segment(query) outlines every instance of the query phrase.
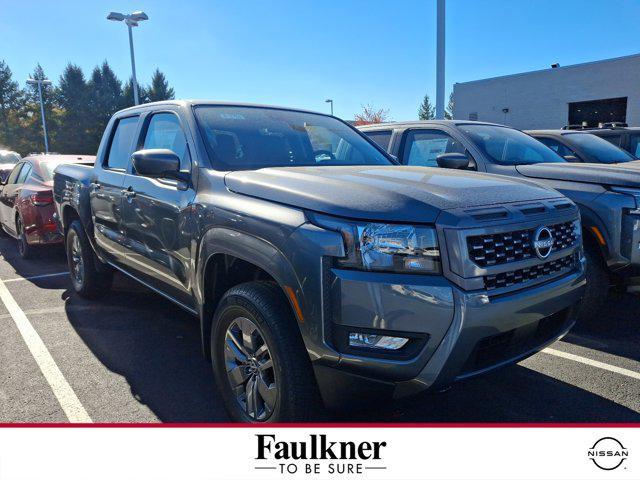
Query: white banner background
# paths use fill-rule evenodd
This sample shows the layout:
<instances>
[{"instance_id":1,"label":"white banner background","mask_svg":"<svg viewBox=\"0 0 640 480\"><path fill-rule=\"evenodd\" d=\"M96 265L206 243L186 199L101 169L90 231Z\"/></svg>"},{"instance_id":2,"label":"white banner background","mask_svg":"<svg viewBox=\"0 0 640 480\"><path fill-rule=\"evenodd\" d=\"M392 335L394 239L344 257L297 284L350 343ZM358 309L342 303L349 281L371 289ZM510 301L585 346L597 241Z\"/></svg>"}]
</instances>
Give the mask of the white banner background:
<instances>
[{"instance_id":1,"label":"white banner background","mask_svg":"<svg viewBox=\"0 0 640 480\"><path fill-rule=\"evenodd\" d=\"M26 480L173 479L277 479L296 478L387 479L580 479L640 479L640 428L313 428L0 428L0 480ZM386 441L381 460L363 462L365 466L387 467L386 469L366 470L360 475L328 475L328 463L345 463L341 461L320 461L321 475L304 474L304 464L315 461L294 461L298 467L298 474L281 474L279 470L256 470L255 466L278 466L278 461L257 461L257 433L275 434L278 441L308 441L310 434L326 434L329 441ZM599 438L610 436L619 440L629 452L629 457L614 471L600 471L587 456L587 452Z\"/></svg>"}]
</instances>

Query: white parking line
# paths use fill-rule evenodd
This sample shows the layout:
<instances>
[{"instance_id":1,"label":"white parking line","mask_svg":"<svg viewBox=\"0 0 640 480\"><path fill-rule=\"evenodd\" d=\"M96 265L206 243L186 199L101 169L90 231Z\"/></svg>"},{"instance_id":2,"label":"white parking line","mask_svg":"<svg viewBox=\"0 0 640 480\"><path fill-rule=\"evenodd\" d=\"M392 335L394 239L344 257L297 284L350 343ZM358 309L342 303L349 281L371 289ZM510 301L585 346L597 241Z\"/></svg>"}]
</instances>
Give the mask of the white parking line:
<instances>
[{"instance_id":1,"label":"white parking line","mask_svg":"<svg viewBox=\"0 0 640 480\"><path fill-rule=\"evenodd\" d=\"M51 277L58 276L69 275L68 271L64 272L62 272L49 274L45 274L27 277L22 277L4 280L2 281L5 283L15 282L19 281L32 280Z\"/></svg>"},{"instance_id":2,"label":"white parking line","mask_svg":"<svg viewBox=\"0 0 640 480\"><path fill-rule=\"evenodd\" d=\"M20 332L22 337L48 383L69 421L73 423L92 423L91 419L70 385L66 380L41 338L36 331L7 288L4 282L0 281L0 298L9 312Z\"/></svg>"},{"instance_id":3,"label":"white parking line","mask_svg":"<svg viewBox=\"0 0 640 480\"><path fill-rule=\"evenodd\" d=\"M605 363L569 353L549 348L546 348L541 352L567 359L612 372L619 374L638 380L640 380L640 372L637 372L623 368L611 365Z\"/></svg>"}]
</instances>

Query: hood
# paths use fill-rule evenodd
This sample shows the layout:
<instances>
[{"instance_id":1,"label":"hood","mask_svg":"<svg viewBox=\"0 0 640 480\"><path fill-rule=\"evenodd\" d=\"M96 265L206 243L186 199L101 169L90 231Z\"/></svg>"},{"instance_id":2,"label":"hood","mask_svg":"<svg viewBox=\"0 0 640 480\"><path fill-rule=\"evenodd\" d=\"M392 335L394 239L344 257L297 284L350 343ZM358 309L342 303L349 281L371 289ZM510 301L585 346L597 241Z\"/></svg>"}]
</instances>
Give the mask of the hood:
<instances>
[{"instance_id":1,"label":"hood","mask_svg":"<svg viewBox=\"0 0 640 480\"><path fill-rule=\"evenodd\" d=\"M226 186L234 192L327 214L357 219L406 222L433 223L441 210L556 198L561 196L557 191L534 183L508 177L425 167L383 166L325 167L282 167L229 173L225 177Z\"/></svg>"},{"instance_id":2,"label":"hood","mask_svg":"<svg viewBox=\"0 0 640 480\"><path fill-rule=\"evenodd\" d=\"M633 162L628 163L612 164L567 163L546 163L530 165L520 165L516 167L517 171L526 177L544 179L560 180L607 185L631 187L636 187L640 186L640 175L639 166L625 166Z\"/></svg>"}]
</instances>

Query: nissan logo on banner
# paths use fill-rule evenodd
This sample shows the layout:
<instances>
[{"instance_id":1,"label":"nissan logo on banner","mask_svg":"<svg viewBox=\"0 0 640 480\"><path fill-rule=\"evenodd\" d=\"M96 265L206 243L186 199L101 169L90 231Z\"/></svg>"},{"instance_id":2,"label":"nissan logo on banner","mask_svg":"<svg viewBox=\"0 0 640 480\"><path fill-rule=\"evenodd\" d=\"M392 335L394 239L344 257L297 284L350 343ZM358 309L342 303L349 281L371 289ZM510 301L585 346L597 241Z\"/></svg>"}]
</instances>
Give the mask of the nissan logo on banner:
<instances>
[{"instance_id":1,"label":"nissan logo on banner","mask_svg":"<svg viewBox=\"0 0 640 480\"><path fill-rule=\"evenodd\" d=\"M552 233L550 229L544 226L540 226L534 233L532 242L534 250L539 259L544 259L548 258L552 251L554 243L554 238Z\"/></svg>"}]
</instances>

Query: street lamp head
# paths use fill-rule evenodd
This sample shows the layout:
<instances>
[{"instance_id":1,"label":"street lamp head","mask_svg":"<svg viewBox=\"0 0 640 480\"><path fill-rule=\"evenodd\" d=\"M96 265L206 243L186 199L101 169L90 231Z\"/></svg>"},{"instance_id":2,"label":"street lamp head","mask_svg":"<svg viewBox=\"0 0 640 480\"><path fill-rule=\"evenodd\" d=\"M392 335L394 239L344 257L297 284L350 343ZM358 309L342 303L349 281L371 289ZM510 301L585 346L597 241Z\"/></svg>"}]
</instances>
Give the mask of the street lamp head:
<instances>
[{"instance_id":1,"label":"street lamp head","mask_svg":"<svg viewBox=\"0 0 640 480\"><path fill-rule=\"evenodd\" d=\"M30 85L37 85L38 83L38 81L30 78L26 80L26 83Z\"/></svg>"},{"instance_id":2,"label":"street lamp head","mask_svg":"<svg viewBox=\"0 0 640 480\"><path fill-rule=\"evenodd\" d=\"M325 103L331 103L334 101L331 99L327 99L326 98Z\"/></svg>"},{"instance_id":3,"label":"street lamp head","mask_svg":"<svg viewBox=\"0 0 640 480\"><path fill-rule=\"evenodd\" d=\"M146 20L148 20L148 16L145 12L141 11L132 12L129 16L133 21L138 22Z\"/></svg>"},{"instance_id":4,"label":"street lamp head","mask_svg":"<svg viewBox=\"0 0 640 480\"><path fill-rule=\"evenodd\" d=\"M121 13L117 12L110 12L107 17L108 20L117 21L122 21L125 19L125 15Z\"/></svg>"}]
</instances>

